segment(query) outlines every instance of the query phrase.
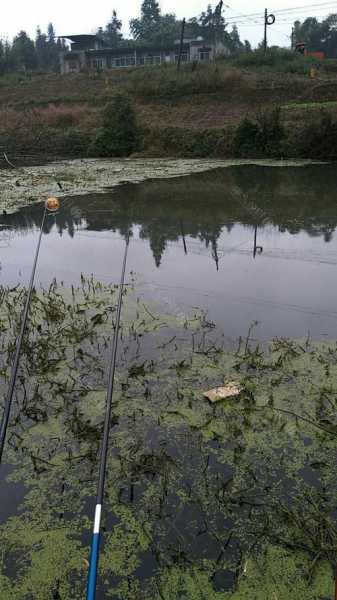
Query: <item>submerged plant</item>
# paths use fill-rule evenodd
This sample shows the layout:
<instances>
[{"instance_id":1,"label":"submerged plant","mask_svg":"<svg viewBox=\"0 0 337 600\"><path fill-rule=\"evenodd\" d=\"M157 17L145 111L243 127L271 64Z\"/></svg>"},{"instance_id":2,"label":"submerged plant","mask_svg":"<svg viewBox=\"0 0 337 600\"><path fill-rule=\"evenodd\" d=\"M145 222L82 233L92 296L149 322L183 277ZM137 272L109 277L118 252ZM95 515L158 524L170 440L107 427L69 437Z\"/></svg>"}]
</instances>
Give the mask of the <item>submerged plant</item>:
<instances>
[{"instance_id":1,"label":"submerged plant","mask_svg":"<svg viewBox=\"0 0 337 600\"><path fill-rule=\"evenodd\" d=\"M269 349L254 348L248 338L235 353L225 351L214 326L203 313L178 318L159 314L154 306L146 306L129 287L126 296L112 421L106 492L106 509L100 574L104 596L124 600L202 600L243 600L247 598L313 600L332 596L337 548L336 500L337 390L337 344L317 344L276 339ZM64 600L84 598L88 563L92 500L95 489L106 392L107 361L115 317L116 287L83 278L79 289L68 289L53 283L49 289L34 294L6 454L10 475L0 483L7 494L20 489L20 508L14 501L6 503L0 528L0 600L59 599ZM1 342L1 390L6 388L22 299L22 289L5 290L0 312ZM226 381L235 381L244 389L240 396L211 404L202 393Z\"/></svg>"}]
</instances>

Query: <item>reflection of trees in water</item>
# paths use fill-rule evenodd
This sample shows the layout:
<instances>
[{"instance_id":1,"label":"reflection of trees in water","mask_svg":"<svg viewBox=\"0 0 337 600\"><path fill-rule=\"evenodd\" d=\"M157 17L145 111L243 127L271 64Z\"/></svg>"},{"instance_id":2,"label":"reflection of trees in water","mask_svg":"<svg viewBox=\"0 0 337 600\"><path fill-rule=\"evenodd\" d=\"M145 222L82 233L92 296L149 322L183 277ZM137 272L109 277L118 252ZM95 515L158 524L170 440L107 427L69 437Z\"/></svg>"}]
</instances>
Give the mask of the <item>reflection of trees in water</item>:
<instances>
[{"instance_id":1,"label":"reflection of trees in water","mask_svg":"<svg viewBox=\"0 0 337 600\"><path fill-rule=\"evenodd\" d=\"M218 260L218 239L225 228L229 234L236 222L252 228L252 241L256 227L275 226L280 233L287 232L294 235L304 231L311 237L322 237L330 243L337 225L337 212L334 200L334 190L336 186L335 166L321 165L299 168L274 168L248 165L181 178L159 181L149 181L139 185L125 185L112 194L101 194L64 200L60 212L48 219L45 226L45 233L49 234L55 222L60 236L66 231L72 238L76 233L76 228L85 228L90 231L114 231L125 237L134 224L139 227L141 239L148 240L157 266L161 264L162 256L169 242L181 242L183 250L188 252L187 237L193 238L210 247L216 264ZM20 230L25 230L40 226L42 214L41 206L36 205L22 210L15 214L2 217L2 225Z\"/></svg>"}]
</instances>

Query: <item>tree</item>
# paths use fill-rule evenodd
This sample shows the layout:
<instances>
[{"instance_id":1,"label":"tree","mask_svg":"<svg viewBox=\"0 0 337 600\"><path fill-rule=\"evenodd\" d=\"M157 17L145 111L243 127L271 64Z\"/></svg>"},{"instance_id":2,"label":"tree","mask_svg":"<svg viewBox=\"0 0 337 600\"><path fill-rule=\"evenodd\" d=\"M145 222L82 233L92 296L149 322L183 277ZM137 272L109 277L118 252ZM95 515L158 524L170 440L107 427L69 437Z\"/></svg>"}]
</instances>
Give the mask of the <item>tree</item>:
<instances>
[{"instance_id":1,"label":"tree","mask_svg":"<svg viewBox=\"0 0 337 600\"><path fill-rule=\"evenodd\" d=\"M142 6L141 9L141 18L145 21L149 22L150 23L159 21L161 12L160 9L159 3L155 0L143 0Z\"/></svg>"},{"instance_id":2,"label":"tree","mask_svg":"<svg viewBox=\"0 0 337 600\"><path fill-rule=\"evenodd\" d=\"M122 95L116 95L113 99L105 108L103 116L103 127L99 130L92 149L94 153L100 156L128 156L140 148L140 137L135 112L133 106L127 97Z\"/></svg>"},{"instance_id":3,"label":"tree","mask_svg":"<svg viewBox=\"0 0 337 600\"><path fill-rule=\"evenodd\" d=\"M29 37L25 31L20 31L18 35L14 39L12 48L11 53L15 64L17 68L22 68L26 70L30 70L34 69L37 65L37 57L34 43Z\"/></svg>"},{"instance_id":4,"label":"tree","mask_svg":"<svg viewBox=\"0 0 337 600\"><path fill-rule=\"evenodd\" d=\"M118 47L119 44L123 37L121 32L122 26L122 21L118 19L117 14L115 10L113 10L112 17L110 21L107 25L103 35L103 38L109 46L109 47L114 48Z\"/></svg>"},{"instance_id":5,"label":"tree","mask_svg":"<svg viewBox=\"0 0 337 600\"><path fill-rule=\"evenodd\" d=\"M141 8L141 15L140 19L132 19L130 22L130 29L132 34L135 39L148 41L152 39L158 26L160 22L161 14L159 5L156 0L143 0Z\"/></svg>"},{"instance_id":6,"label":"tree","mask_svg":"<svg viewBox=\"0 0 337 600\"><path fill-rule=\"evenodd\" d=\"M240 37L238 29L236 25L233 25L231 33L229 34L230 48L233 53L239 53L243 51L244 49L244 45L241 40Z\"/></svg>"},{"instance_id":7,"label":"tree","mask_svg":"<svg viewBox=\"0 0 337 600\"><path fill-rule=\"evenodd\" d=\"M247 40L245 40L244 43L244 50L247 54L248 53L252 52L252 48L251 43Z\"/></svg>"},{"instance_id":8,"label":"tree","mask_svg":"<svg viewBox=\"0 0 337 600\"><path fill-rule=\"evenodd\" d=\"M60 48L58 44L55 40L56 40L56 35L54 27L52 23L49 23L47 30L47 64L50 70L54 70L54 71L58 70L59 64L59 56Z\"/></svg>"},{"instance_id":9,"label":"tree","mask_svg":"<svg viewBox=\"0 0 337 600\"><path fill-rule=\"evenodd\" d=\"M187 24L187 31L190 36L195 37L201 36L207 41L215 43L220 41L226 45L230 45L229 35L226 31L226 22L222 12L222 2L213 10L210 4L207 7L206 11L202 12L200 16L191 18Z\"/></svg>"},{"instance_id":10,"label":"tree","mask_svg":"<svg viewBox=\"0 0 337 600\"><path fill-rule=\"evenodd\" d=\"M335 58L337 57L337 14L331 14L320 23L315 17L308 17L302 24L299 20L294 23L295 39L296 42L305 42L309 51L324 51L328 57Z\"/></svg>"},{"instance_id":11,"label":"tree","mask_svg":"<svg viewBox=\"0 0 337 600\"><path fill-rule=\"evenodd\" d=\"M48 48L47 35L42 33L41 28L38 26L37 28L35 41L35 45L37 60L37 64L40 69L48 68Z\"/></svg>"}]
</instances>

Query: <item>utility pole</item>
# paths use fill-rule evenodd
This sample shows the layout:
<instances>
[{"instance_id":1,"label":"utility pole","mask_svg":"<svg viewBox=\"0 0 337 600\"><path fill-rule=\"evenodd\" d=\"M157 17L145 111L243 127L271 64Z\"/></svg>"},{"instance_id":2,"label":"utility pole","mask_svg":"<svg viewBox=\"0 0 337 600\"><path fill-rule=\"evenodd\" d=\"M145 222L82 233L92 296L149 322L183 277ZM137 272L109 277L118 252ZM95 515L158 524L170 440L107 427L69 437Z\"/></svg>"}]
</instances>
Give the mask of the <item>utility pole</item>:
<instances>
[{"instance_id":1,"label":"utility pole","mask_svg":"<svg viewBox=\"0 0 337 600\"><path fill-rule=\"evenodd\" d=\"M214 54L216 54L216 50L218 41L218 30L220 30L221 21L223 8L223 0L221 0L215 9L214 14L213 22L214 32L214 43L215 47Z\"/></svg>"},{"instance_id":2,"label":"utility pole","mask_svg":"<svg viewBox=\"0 0 337 600\"><path fill-rule=\"evenodd\" d=\"M295 27L292 27L291 40L291 50L294 50L296 46L296 42L295 35L296 37Z\"/></svg>"},{"instance_id":3,"label":"utility pole","mask_svg":"<svg viewBox=\"0 0 337 600\"><path fill-rule=\"evenodd\" d=\"M267 35L267 28L275 23L276 19L275 15L271 14L268 14L268 9L265 9L264 20L264 39L263 46L265 55L266 54L268 46Z\"/></svg>"},{"instance_id":4,"label":"utility pole","mask_svg":"<svg viewBox=\"0 0 337 600\"><path fill-rule=\"evenodd\" d=\"M185 17L182 22L181 38L180 42L180 46L178 59L177 68L178 72L180 70L182 54L183 50L184 41L184 37L186 20Z\"/></svg>"}]
</instances>

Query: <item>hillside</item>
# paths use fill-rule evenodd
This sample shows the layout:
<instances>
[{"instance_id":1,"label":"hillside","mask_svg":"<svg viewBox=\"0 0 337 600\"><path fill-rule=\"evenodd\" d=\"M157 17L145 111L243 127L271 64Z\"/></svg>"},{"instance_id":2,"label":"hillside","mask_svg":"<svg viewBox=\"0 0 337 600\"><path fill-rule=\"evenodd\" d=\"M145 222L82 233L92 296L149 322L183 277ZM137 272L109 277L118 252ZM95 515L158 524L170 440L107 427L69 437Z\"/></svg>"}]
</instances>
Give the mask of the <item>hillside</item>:
<instances>
[{"instance_id":1,"label":"hillside","mask_svg":"<svg viewBox=\"0 0 337 600\"><path fill-rule=\"evenodd\" d=\"M87 156L90 144L101 124L103 108L115 93L127 94L132 100L143 136L141 156L204 156L233 157L233 137L239 124L248 116L253 121L257 115L269 114L275 108L280 107L280 119L289 139L284 153L290 156L302 155L293 136L304 128L320 119L322 111L337 119L337 61L326 61L323 66L302 57L257 60L247 59L222 61L206 66L186 67L178 74L175 68L162 67L133 70L118 69L105 73L84 74L64 76L53 74L3 76L0 80L0 146L2 151L15 156ZM316 72L309 76L313 66Z\"/></svg>"}]
</instances>

